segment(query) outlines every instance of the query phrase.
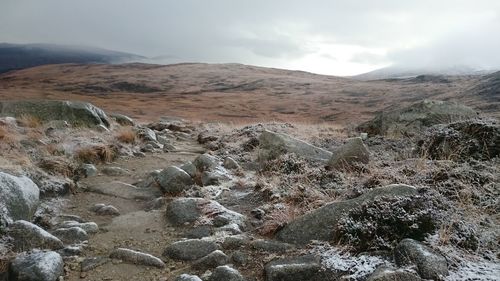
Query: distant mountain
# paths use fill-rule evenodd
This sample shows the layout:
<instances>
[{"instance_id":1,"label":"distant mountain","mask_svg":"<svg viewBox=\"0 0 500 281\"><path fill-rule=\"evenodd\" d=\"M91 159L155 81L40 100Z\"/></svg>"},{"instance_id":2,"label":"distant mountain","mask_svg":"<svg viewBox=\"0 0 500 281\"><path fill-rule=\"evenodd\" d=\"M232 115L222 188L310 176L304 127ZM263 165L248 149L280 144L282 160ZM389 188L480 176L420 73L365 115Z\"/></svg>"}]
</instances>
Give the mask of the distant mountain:
<instances>
[{"instance_id":1,"label":"distant mountain","mask_svg":"<svg viewBox=\"0 0 500 281\"><path fill-rule=\"evenodd\" d=\"M441 68L437 67L433 68L425 67L420 67L416 68L412 67L396 66L391 66L379 69L369 72L351 77L351 78L361 80L370 80L393 79L399 79L410 78L425 75L448 75L452 76L471 75L483 75L488 74L494 72L494 70L482 70L467 66L461 66L445 67Z\"/></svg>"},{"instance_id":2,"label":"distant mountain","mask_svg":"<svg viewBox=\"0 0 500 281\"><path fill-rule=\"evenodd\" d=\"M480 96L486 100L493 102L500 102L500 71L485 76L481 78L481 80L470 90L479 96Z\"/></svg>"},{"instance_id":3,"label":"distant mountain","mask_svg":"<svg viewBox=\"0 0 500 281\"><path fill-rule=\"evenodd\" d=\"M0 43L0 73L12 70L22 69L47 64L76 63L82 64L95 63L121 63L141 60L145 58L143 57L133 54L102 49L98 48L77 46L56 45L52 44L18 44Z\"/></svg>"}]
</instances>

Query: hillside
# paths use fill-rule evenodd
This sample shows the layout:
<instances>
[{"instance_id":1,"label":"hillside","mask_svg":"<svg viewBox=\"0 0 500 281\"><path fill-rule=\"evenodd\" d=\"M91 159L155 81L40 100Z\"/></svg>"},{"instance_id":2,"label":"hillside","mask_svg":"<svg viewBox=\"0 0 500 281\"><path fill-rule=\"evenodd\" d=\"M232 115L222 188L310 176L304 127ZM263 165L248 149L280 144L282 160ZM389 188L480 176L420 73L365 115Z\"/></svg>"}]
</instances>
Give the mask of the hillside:
<instances>
[{"instance_id":1,"label":"hillside","mask_svg":"<svg viewBox=\"0 0 500 281\"><path fill-rule=\"evenodd\" d=\"M129 62L143 58L133 54L106 50L104 49L76 46L68 46L48 44L16 44L0 43L0 73L18 69L22 69L47 64L76 63L84 64L87 63L110 63Z\"/></svg>"},{"instance_id":2,"label":"hillside","mask_svg":"<svg viewBox=\"0 0 500 281\"><path fill-rule=\"evenodd\" d=\"M55 99L68 99L89 101L108 111L127 113L138 119L151 120L165 115L182 117L194 120L251 122L267 120L311 122L333 121L341 124L356 123L367 120L377 112L390 105L403 106L423 99L456 100L488 114L498 116L500 103L497 98L499 94L495 87L495 76L423 76L415 78L365 81L293 71L258 67L236 64L195 64L156 65L135 63L118 65L100 64L83 65L77 64L45 65L0 75L0 93L3 99Z\"/></svg>"}]
</instances>

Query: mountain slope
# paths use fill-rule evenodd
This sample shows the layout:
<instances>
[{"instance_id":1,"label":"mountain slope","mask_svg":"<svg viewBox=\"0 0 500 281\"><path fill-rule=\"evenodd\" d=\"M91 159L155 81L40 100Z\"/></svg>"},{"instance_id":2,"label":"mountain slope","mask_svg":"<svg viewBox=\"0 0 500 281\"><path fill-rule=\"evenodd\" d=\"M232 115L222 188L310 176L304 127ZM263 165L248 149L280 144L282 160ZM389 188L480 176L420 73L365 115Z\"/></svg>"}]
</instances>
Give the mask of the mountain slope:
<instances>
[{"instance_id":1,"label":"mountain slope","mask_svg":"<svg viewBox=\"0 0 500 281\"><path fill-rule=\"evenodd\" d=\"M0 43L0 73L12 70L21 69L36 66L48 64L75 63L113 63L134 61L143 58L133 54L106 50L97 48L71 46L56 45L48 44L16 44Z\"/></svg>"},{"instance_id":2,"label":"mountain slope","mask_svg":"<svg viewBox=\"0 0 500 281\"><path fill-rule=\"evenodd\" d=\"M485 70L481 70L466 66L440 67L412 67L398 66L396 65L383 68L351 77L351 78L361 80L369 80L392 79L401 79L415 77L423 75L444 75L449 76L472 75L483 75L491 73L493 71Z\"/></svg>"}]
</instances>

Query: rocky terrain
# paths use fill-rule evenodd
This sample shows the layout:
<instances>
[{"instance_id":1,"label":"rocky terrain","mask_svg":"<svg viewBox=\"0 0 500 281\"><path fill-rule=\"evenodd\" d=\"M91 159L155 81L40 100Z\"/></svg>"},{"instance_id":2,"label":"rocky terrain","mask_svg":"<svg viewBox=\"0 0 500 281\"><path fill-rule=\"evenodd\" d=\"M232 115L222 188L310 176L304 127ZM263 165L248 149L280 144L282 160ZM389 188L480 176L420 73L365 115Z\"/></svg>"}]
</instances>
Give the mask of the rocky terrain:
<instances>
[{"instance_id":1,"label":"rocky terrain","mask_svg":"<svg viewBox=\"0 0 500 281\"><path fill-rule=\"evenodd\" d=\"M134 120L125 115L103 110L86 102L38 101L1 101L0 110L0 280L264 280L269 281L298 280L497 280L500 275L500 184L500 124L497 120L457 103L427 100L386 111L358 126L341 127L324 123L314 125L297 123L256 123L241 125L163 117L147 122Z\"/></svg>"},{"instance_id":2,"label":"rocky terrain","mask_svg":"<svg viewBox=\"0 0 500 281\"><path fill-rule=\"evenodd\" d=\"M485 114L499 118L500 94L498 87L499 72L486 75L423 75L401 79L391 79L367 81L295 71L259 67L237 64L211 64L191 63L168 65L136 64L115 65L105 64L76 64L46 65L0 74L0 94L3 100L29 99L78 100L90 102L107 111L125 114L142 121L149 121L165 115L176 116L191 120L233 122L246 124L267 121L311 123L332 122L345 126L369 120L376 114L391 106L403 107L425 99L457 101Z\"/></svg>"}]
</instances>

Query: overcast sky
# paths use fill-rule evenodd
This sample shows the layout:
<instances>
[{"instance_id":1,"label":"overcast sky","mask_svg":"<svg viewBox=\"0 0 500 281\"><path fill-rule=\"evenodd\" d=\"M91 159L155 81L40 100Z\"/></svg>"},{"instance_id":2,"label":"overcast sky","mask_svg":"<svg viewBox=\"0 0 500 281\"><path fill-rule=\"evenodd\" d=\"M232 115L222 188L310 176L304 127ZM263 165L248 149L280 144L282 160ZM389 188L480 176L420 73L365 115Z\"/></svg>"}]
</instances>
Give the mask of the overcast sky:
<instances>
[{"instance_id":1,"label":"overcast sky","mask_svg":"<svg viewBox=\"0 0 500 281\"><path fill-rule=\"evenodd\" d=\"M0 42L19 43L52 43L93 46L134 53L151 57L161 57L164 62L209 62L218 63L233 62L290 69L297 69L326 74L341 75L357 74L393 64L422 67L447 67L457 65L467 65L482 68L500 68L500 0L421 0L417 1L389 0L250 0L246 1L230 0L24 0L0 0Z\"/></svg>"}]
</instances>

